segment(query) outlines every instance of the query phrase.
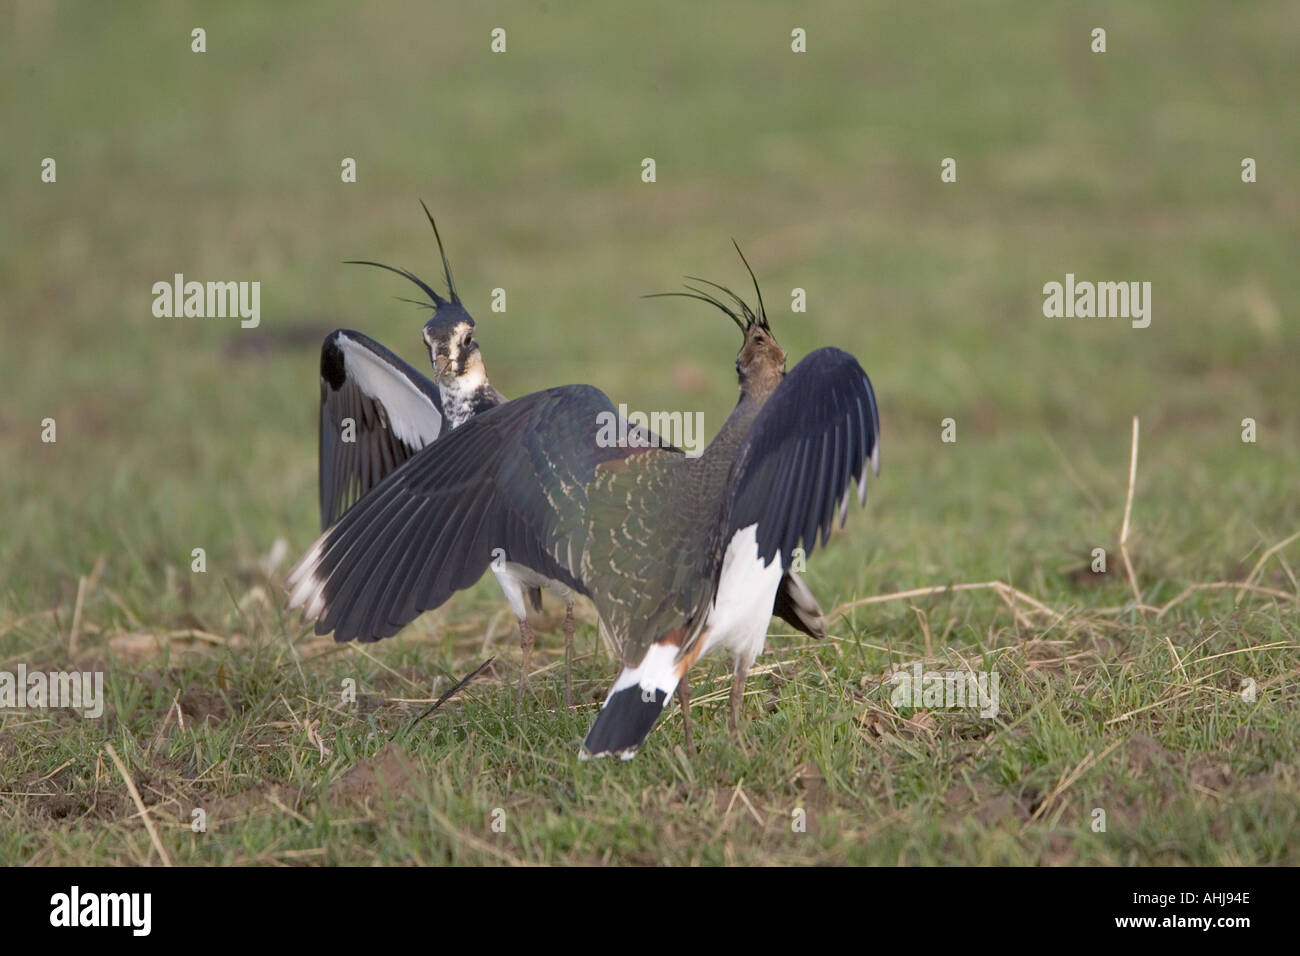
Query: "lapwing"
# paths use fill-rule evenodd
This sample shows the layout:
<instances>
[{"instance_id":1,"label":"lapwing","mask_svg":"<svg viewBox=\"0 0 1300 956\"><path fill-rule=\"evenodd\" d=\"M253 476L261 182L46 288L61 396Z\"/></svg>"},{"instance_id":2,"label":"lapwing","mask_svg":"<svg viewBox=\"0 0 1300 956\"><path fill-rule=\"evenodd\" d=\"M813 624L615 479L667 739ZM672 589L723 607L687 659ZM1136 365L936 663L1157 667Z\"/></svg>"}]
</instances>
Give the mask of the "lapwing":
<instances>
[{"instance_id":1,"label":"lapwing","mask_svg":"<svg viewBox=\"0 0 1300 956\"><path fill-rule=\"evenodd\" d=\"M490 382L475 334L475 323L457 293L436 223L425 205L424 211L435 232L447 285L447 298L408 270L367 260L349 260L354 264L372 265L399 274L414 283L428 299L414 303L434 310L422 331L434 372L433 382L374 340L352 329L338 329L327 336L322 347L319 463L321 524L324 531L408 458L479 413L507 401ZM542 578L527 568L498 559L492 568L517 622L523 654L519 696L524 694L535 636L527 618L525 600L538 612L542 607L542 589L549 589L565 603L565 706L572 704L571 662L574 631L573 592L557 582Z\"/></svg>"},{"instance_id":2,"label":"lapwing","mask_svg":"<svg viewBox=\"0 0 1300 956\"><path fill-rule=\"evenodd\" d=\"M339 640L383 638L478 579L497 553L592 599L605 634L623 664L579 755L633 757L692 664L706 651L724 647L734 659L729 725L737 735L745 676L761 649L782 589L799 549L807 556L828 539L837 512L844 523L854 481L864 504L867 466L879 473L879 416L871 383L854 356L833 347L814 350L786 374L786 356L773 335L755 278L756 309L720 285L732 305L695 286L686 294L719 308L740 327L744 339L736 363L740 399L722 428L700 457L686 457L635 425L618 431L638 439L611 443L604 422L619 416L608 396L592 386L574 385L547 389L486 410L410 458L320 537L289 575L290 603Z\"/></svg>"}]
</instances>

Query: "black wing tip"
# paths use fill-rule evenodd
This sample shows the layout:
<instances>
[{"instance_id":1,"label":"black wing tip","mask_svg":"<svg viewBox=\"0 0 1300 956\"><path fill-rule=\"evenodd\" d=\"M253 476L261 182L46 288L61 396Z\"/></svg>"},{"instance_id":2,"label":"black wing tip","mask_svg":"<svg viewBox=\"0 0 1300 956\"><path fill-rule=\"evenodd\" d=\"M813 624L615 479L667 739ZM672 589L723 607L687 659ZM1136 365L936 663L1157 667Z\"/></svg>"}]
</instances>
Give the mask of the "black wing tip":
<instances>
[{"instance_id":1,"label":"black wing tip","mask_svg":"<svg viewBox=\"0 0 1300 956\"><path fill-rule=\"evenodd\" d=\"M396 635L402 628L389 625L371 626L367 622L341 621L329 621L331 603L328 597L317 621L316 630L317 635L332 634L336 643L343 644L355 641L361 644L371 644Z\"/></svg>"},{"instance_id":2,"label":"black wing tip","mask_svg":"<svg viewBox=\"0 0 1300 956\"><path fill-rule=\"evenodd\" d=\"M854 384L858 397L864 400L869 419L860 423L863 430L863 439L866 445L866 456L873 473L878 477L880 473L880 443L881 431L878 405L871 380L859 361L853 354L833 346L826 346L809 353L809 357L817 356L824 361L829 361L850 371L856 373L857 379ZM866 471L864 467L858 476L861 483L865 485Z\"/></svg>"},{"instance_id":3,"label":"black wing tip","mask_svg":"<svg viewBox=\"0 0 1300 956\"><path fill-rule=\"evenodd\" d=\"M338 391L344 384L347 378L346 365L344 353L337 340L343 330L334 330L326 337L322 345L321 354L320 372L322 380L334 391Z\"/></svg>"},{"instance_id":4,"label":"black wing tip","mask_svg":"<svg viewBox=\"0 0 1300 956\"><path fill-rule=\"evenodd\" d=\"M641 685L632 685L614 693L605 704L584 740L580 756L585 759L616 755L629 760L638 750L664 710L669 696L666 691L655 688L652 699L645 696Z\"/></svg>"}]
</instances>

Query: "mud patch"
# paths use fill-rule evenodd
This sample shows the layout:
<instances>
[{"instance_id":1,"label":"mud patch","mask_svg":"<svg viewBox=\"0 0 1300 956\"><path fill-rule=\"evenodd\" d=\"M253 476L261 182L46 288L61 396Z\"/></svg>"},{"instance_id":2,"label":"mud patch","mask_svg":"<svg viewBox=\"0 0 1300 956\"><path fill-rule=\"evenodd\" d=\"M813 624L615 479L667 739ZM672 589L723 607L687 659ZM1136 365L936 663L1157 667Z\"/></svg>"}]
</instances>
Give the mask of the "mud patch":
<instances>
[{"instance_id":1,"label":"mud patch","mask_svg":"<svg viewBox=\"0 0 1300 956\"><path fill-rule=\"evenodd\" d=\"M953 785L945 796L944 803L948 810L946 821L949 825L958 826L967 819L972 819L985 826L994 827L1023 822L1032 815L1036 802L1036 797L1023 796L978 784L972 787L962 781Z\"/></svg>"},{"instance_id":2,"label":"mud patch","mask_svg":"<svg viewBox=\"0 0 1300 956\"><path fill-rule=\"evenodd\" d=\"M818 763L810 758L796 771L794 782L802 792L804 804L810 807L823 807L827 802L827 790L824 775Z\"/></svg>"},{"instance_id":3,"label":"mud patch","mask_svg":"<svg viewBox=\"0 0 1300 956\"><path fill-rule=\"evenodd\" d=\"M1227 759L1221 755L1215 757L1202 756L1193 760L1189 772L1188 779L1193 788L1221 795L1232 785L1234 779Z\"/></svg>"},{"instance_id":4,"label":"mud patch","mask_svg":"<svg viewBox=\"0 0 1300 956\"><path fill-rule=\"evenodd\" d=\"M210 719L216 724L229 718L232 713L242 709L242 702L237 698L233 700L226 694L210 690L191 684L186 686L179 699L179 705L185 720L189 723L202 724Z\"/></svg>"},{"instance_id":5,"label":"mud patch","mask_svg":"<svg viewBox=\"0 0 1300 956\"><path fill-rule=\"evenodd\" d=\"M1180 762L1157 739L1145 734L1137 734L1129 740L1124 749L1127 762L1135 777L1154 774L1166 774L1180 766Z\"/></svg>"},{"instance_id":6,"label":"mud patch","mask_svg":"<svg viewBox=\"0 0 1300 956\"><path fill-rule=\"evenodd\" d=\"M332 800L366 803L376 799L405 797L415 793L420 776L410 759L396 742L391 742L374 756L360 760L341 778L328 785L328 795Z\"/></svg>"}]
</instances>

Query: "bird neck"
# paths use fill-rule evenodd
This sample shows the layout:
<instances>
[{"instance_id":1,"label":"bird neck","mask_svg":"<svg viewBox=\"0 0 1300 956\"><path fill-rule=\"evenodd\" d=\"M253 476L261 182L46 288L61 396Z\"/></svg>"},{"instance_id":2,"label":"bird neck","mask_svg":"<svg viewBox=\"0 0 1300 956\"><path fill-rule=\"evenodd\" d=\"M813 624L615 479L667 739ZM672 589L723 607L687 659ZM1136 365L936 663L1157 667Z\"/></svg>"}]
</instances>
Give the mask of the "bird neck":
<instances>
[{"instance_id":1,"label":"bird neck","mask_svg":"<svg viewBox=\"0 0 1300 956\"><path fill-rule=\"evenodd\" d=\"M501 403L504 399L491 384L485 372L474 376L467 375L453 379L447 384L439 383L439 389L448 426L453 430L478 413Z\"/></svg>"},{"instance_id":2,"label":"bird neck","mask_svg":"<svg viewBox=\"0 0 1300 956\"><path fill-rule=\"evenodd\" d=\"M705 456L717 456L729 459L733 456L773 389L742 389L739 401L705 452Z\"/></svg>"}]
</instances>

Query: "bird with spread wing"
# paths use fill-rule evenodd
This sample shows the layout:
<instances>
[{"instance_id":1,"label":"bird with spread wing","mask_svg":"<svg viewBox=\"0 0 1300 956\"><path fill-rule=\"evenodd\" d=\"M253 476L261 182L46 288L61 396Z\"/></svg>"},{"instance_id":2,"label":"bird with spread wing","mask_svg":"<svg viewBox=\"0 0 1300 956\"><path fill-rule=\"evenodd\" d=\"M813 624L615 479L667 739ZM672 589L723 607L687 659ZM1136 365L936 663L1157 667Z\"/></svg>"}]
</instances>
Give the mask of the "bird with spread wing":
<instances>
[{"instance_id":1,"label":"bird with spread wing","mask_svg":"<svg viewBox=\"0 0 1300 956\"><path fill-rule=\"evenodd\" d=\"M476 325L458 295L437 227L427 207L421 203L437 241L447 288L446 298L409 270L367 260L349 260L355 264L376 266L407 278L427 296L427 301L407 300L433 311L421 330L434 372L433 382L373 339L350 329L338 329L326 336L321 353L319 471L321 527L327 529L401 464L477 414L507 400L490 382L475 331ZM498 560L491 567L515 618L521 644L520 698L525 692L535 636L527 616L528 605L540 612L544 589L565 602L565 702L571 703L574 624L574 594L561 584L514 563Z\"/></svg>"},{"instance_id":2,"label":"bird with spread wing","mask_svg":"<svg viewBox=\"0 0 1300 956\"><path fill-rule=\"evenodd\" d=\"M638 440L609 442L603 422L618 414L607 396L589 385L550 388L482 411L397 467L316 541L290 574L291 607L302 607L320 634L373 640L393 634L424 610L436 607L477 580L498 554L591 599L622 667L580 752L583 757L633 756L695 661L713 648L726 648L734 662L730 717L736 730L746 673L763 648L770 617L789 585L797 548L806 556L827 540L837 515L844 522L854 481L864 502L867 466L879 471L879 416L871 383L854 356L834 348L817 349L786 373L786 354L774 337L755 280L756 310L721 285L729 303L696 286L685 294L721 308L740 328L744 339L736 361L740 400L702 455L689 458L635 427L617 430Z\"/></svg>"}]
</instances>

